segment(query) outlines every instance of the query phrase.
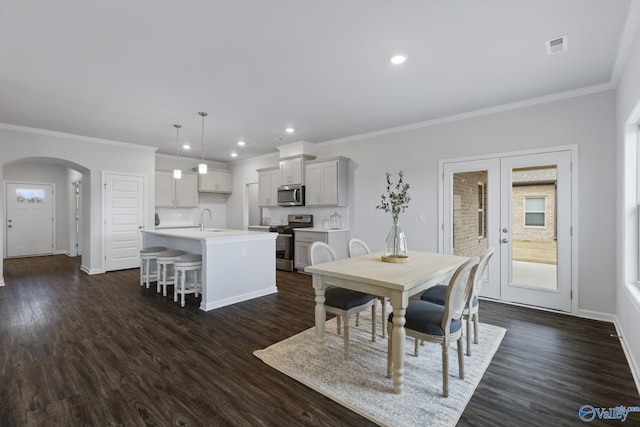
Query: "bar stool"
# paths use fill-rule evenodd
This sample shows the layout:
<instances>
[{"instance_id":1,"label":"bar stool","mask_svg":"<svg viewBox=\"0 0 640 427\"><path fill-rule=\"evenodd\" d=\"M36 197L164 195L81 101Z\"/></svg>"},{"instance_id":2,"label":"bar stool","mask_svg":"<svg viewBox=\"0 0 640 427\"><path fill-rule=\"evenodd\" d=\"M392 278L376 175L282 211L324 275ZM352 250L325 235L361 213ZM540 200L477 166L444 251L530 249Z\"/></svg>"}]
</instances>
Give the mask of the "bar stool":
<instances>
[{"instance_id":1,"label":"bar stool","mask_svg":"<svg viewBox=\"0 0 640 427\"><path fill-rule=\"evenodd\" d=\"M181 294L181 307L185 306L185 294L195 293L196 298L202 289L202 256L197 254L185 254L174 259L174 264L176 285L174 287L174 302L178 302L178 294ZM188 271L193 271L193 281L188 283Z\"/></svg>"},{"instance_id":2,"label":"bar stool","mask_svg":"<svg viewBox=\"0 0 640 427\"><path fill-rule=\"evenodd\" d=\"M158 277L157 286L157 291L159 294L161 286L163 290L163 296L167 296L167 285L175 285L175 269L172 267L176 258L187 253L181 250L170 249L161 252L157 254Z\"/></svg>"},{"instance_id":3,"label":"bar stool","mask_svg":"<svg viewBox=\"0 0 640 427\"><path fill-rule=\"evenodd\" d=\"M143 286L146 282L146 288L149 288L150 281L158 280L158 272L156 260L157 254L168 249L165 247L156 246L152 247L145 247L140 250L140 260L141 264L140 269L140 286ZM155 264L155 269L153 268Z\"/></svg>"}]
</instances>

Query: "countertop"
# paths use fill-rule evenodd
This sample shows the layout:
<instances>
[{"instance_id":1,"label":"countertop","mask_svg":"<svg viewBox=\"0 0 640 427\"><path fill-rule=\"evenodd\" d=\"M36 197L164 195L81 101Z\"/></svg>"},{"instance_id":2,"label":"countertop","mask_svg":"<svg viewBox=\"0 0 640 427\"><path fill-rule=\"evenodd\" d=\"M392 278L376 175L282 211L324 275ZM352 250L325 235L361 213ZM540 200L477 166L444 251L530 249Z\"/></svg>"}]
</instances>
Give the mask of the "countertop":
<instances>
[{"instance_id":1,"label":"countertop","mask_svg":"<svg viewBox=\"0 0 640 427\"><path fill-rule=\"evenodd\" d=\"M142 230L143 233L153 234L163 236L183 238L197 240L213 241L218 240L250 240L271 239L275 240L277 236L275 233L267 233L256 231L225 229L205 228L204 232L197 228L168 228L166 229L158 229Z\"/></svg>"},{"instance_id":2,"label":"countertop","mask_svg":"<svg viewBox=\"0 0 640 427\"><path fill-rule=\"evenodd\" d=\"M346 228L336 229L326 229L314 227L309 227L311 228L294 228L295 231L300 232L304 231L311 232L336 233L334 232L346 232L350 231Z\"/></svg>"}]
</instances>

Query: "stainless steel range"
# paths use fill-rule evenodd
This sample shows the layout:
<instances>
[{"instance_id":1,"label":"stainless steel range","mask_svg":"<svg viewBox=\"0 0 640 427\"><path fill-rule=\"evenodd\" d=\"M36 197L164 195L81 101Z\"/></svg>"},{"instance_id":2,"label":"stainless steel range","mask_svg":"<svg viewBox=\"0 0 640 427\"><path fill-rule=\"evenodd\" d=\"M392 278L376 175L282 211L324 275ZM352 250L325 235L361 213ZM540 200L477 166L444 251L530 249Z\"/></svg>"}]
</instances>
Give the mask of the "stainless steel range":
<instances>
[{"instance_id":1,"label":"stainless steel range","mask_svg":"<svg viewBox=\"0 0 640 427\"><path fill-rule=\"evenodd\" d=\"M313 215L299 215L291 214L287 216L288 223L285 225L271 226L269 230L272 232L277 232L278 236L276 240L276 268L280 270L293 271L294 261L294 228L306 228L313 227Z\"/></svg>"}]
</instances>

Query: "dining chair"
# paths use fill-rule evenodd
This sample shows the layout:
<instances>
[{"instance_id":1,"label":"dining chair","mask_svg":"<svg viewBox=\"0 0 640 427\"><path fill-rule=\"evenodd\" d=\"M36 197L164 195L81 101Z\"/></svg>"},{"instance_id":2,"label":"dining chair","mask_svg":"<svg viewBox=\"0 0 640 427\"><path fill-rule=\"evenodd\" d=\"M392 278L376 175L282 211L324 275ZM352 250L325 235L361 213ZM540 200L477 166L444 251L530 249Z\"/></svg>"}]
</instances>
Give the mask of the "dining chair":
<instances>
[{"instance_id":1,"label":"dining chair","mask_svg":"<svg viewBox=\"0 0 640 427\"><path fill-rule=\"evenodd\" d=\"M421 300L410 301L406 310L404 327L406 335L415 338L414 355L418 356L419 341L437 342L441 344L442 350L443 396L448 397L449 356L447 351L454 340L457 344L459 377L464 380L463 330L462 325L463 312L472 290L474 274L479 262L479 257L472 257L457 268L451 279L445 295L445 304L441 305ZM391 377L392 363L392 343L393 313L389 316L388 327L388 346L387 377Z\"/></svg>"},{"instance_id":2,"label":"dining chair","mask_svg":"<svg viewBox=\"0 0 640 427\"><path fill-rule=\"evenodd\" d=\"M375 316L376 314L376 296L348 289L336 287L330 287L325 292L325 300L324 305L325 311L336 315L337 323L337 333L340 334L341 324L341 318L344 323L344 359L347 360L349 356L349 319L352 314L356 313L356 326L359 326L359 318L358 314L370 307L372 311L372 341L375 342L376 328ZM309 256L311 265L337 260L337 255L334 249L329 245L323 242L314 242L310 247Z\"/></svg>"},{"instance_id":3,"label":"dining chair","mask_svg":"<svg viewBox=\"0 0 640 427\"><path fill-rule=\"evenodd\" d=\"M349 257L353 257L371 253L369 246L362 240L358 238L351 238L348 243ZM381 303L381 308L382 316L381 314L382 337L387 339L387 317L386 313L387 297L378 297Z\"/></svg>"},{"instance_id":4,"label":"dining chair","mask_svg":"<svg viewBox=\"0 0 640 427\"><path fill-rule=\"evenodd\" d=\"M471 324L473 319L474 331L474 343L478 345L479 339L479 319L478 315L479 309L479 300L478 298L488 264L496 249L490 247L480 256L480 260L473 279L473 288L472 293L465 309L464 315L467 321L467 342L466 355L471 357ZM443 305L447 287L446 285L438 285L426 290L421 296L421 300L431 302L436 304Z\"/></svg>"}]
</instances>

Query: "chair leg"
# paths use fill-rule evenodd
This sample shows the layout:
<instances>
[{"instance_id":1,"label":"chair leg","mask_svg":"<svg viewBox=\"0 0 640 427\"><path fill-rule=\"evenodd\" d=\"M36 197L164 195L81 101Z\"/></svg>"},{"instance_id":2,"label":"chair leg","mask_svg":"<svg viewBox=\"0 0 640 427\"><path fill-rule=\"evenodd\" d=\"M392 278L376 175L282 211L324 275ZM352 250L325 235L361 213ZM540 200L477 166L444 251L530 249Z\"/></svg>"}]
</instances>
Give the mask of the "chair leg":
<instances>
[{"instance_id":1,"label":"chair leg","mask_svg":"<svg viewBox=\"0 0 640 427\"><path fill-rule=\"evenodd\" d=\"M166 272L164 266L164 265L158 263L157 268L158 275L158 279L156 283L157 284L156 288L156 292L160 294L161 287L164 282L164 280L163 280L166 276Z\"/></svg>"},{"instance_id":2,"label":"chair leg","mask_svg":"<svg viewBox=\"0 0 640 427\"><path fill-rule=\"evenodd\" d=\"M382 334L383 338L387 338L387 319L388 321L386 314L386 299L384 296L382 299L381 297L382 307Z\"/></svg>"},{"instance_id":3,"label":"chair leg","mask_svg":"<svg viewBox=\"0 0 640 427\"><path fill-rule=\"evenodd\" d=\"M145 285L147 289L149 288L150 284L149 278L150 274L150 267L151 261L149 258L146 262L145 271Z\"/></svg>"},{"instance_id":4,"label":"chair leg","mask_svg":"<svg viewBox=\"0 0 640 427\"><path fill-rule=\"evenodd\" d=\"M344 359L348 361L349 355L349 316L345 314L344 323Z\"/></svg>"},{"instance_id":5,"label":"chair leg","mask_svg":"<svg viewBox=\"0 0 640 427\"><path fill-rule=\"evenodd\" d=\"M471 356L471 323L472 325L471 318L471 314L467 315L466 330L467 345L466 354L467 356Z\"/></svg>"},{"instance_id":6,"label":"chair leg","mask_svg":"<svg viewBox=\"0 0 640 427\"><path fill-rule=\"evenodd\" d=\"M372 306L372 342L375 342L376 340L376 306L375 302Z\"/></svg>"},{"instance_id":7,"label":"chair leg","mask_svg":"<svg viewBox=\"0 0 640 427\"><path fill-rule=\"evenodd\" d=\"M414 347L414 356L417 357L419 356L419 343L422 341L417 338L415 338Z\"/></svg>"},{"instance_id":8,"label":"chair leg","mask_svg":"<svg viewBox=\"0 0 640 427\"><path fill-rule=\"evenodd\" d=\"M356 322L355 324L358 328L359 324L359 313L356 313Z\"/></svg>"},{"instance_id":9,"label":"chair leg","mask_svg":"<svg viewBox=\"0 0 640 427\"><path fill-rule=\"evenodd\" d=\"M181 300L181 307L184 307L185 305L186 282L187 280L187 271L182 271L181 290L180 288Z\"/></svg>"},{"instance_id":10,"label":"chair leg","mask_svg":"<svg viewBox=\"0 0 640 427\"><path fill-rule=\"evenodd\" d=\"M195 288L195 297L197 298L199 295L200 288L199 287L201 284L201 270L196 270L194 274L194 278L195 282L194 284Z\"/></svg>"},{"instance_id":11,"label":"chair leg","mask_svg":"<svg viewBox=\"0 0 640 427\"><path fill-rule=\"evenodd\" d=\"M145 265L146 263L144 259L142 258L141 257L140 274L140 285L141 287L144 286L144 279Z\"/></svg>"},{"instance_id":12,"label":"chair leg","mask_svg":"<svg viewBox=\"0 0 640 427\"><path fill-rule=\"evenodd\" d=\"M474 314L473 322L474 324L474 343L477 344L479 343L479 313L476 311Z\"/></svg>"},{"instance_id":13,"label":"chair leg","mask_svg":"<svg viewBox=\"0 0 640 427\"><path fill-rule=\"evenodd\" d=\"M392 332L391 327L392 329L392 323L388 322L387 325L388 344L387 359L387 372L386 376L387 378L391 378L392 364Z\"/></svg>"},{"instance_id":14,"label":"chair leg","mask_svg":"<svg viewBox=\"0 0 640 427\"><path fill-rule=\"evenodd\" d=\"M340 335L341 333L341 322L342 316L338 315L336 315L337 330L337 334Z\"/></svg>"},{"instance_id":15,"label":"chair leg","mask_svg":"<svg viewBox=\"0 0 640 427\"><path fill-rule=\"evenodd\" d=\"M448 342L444 341L442 343L442 358L443 380L443 397L448 397L448 373L449 369L448 364L449 359L448 354Z\"/></svg>"},{"instance_id":16,"label":"chair leg","mask_svg":"<svg viewBox=\"0 0 640 427\"><path fill-rule=\"evenodd\" d=\"M464 380L464 365L463 346L463 342L462 335L457 341L458 358L459 366L459 377Z\"/></svg>"},{"instance_id":17,"label":"chair leg","mask_svg":"<svg viewBox=\"0 0 640 427\"><path fill-rule=\"evenodd\" d=\"M182 273L182 271L175 271L175 275L174 286L174 302L177 302L178 300L178 293L179 289L180 277Z\"/></svg>"}]
</instances>

